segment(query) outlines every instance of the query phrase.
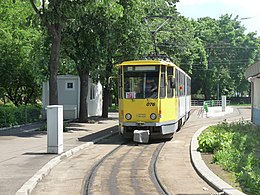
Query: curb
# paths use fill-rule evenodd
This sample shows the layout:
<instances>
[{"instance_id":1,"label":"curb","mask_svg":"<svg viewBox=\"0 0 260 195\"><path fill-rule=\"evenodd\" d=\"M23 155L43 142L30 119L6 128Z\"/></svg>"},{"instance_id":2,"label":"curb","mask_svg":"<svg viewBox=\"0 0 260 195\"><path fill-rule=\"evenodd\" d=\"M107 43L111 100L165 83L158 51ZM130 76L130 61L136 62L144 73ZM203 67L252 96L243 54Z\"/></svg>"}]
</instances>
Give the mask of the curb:
<instances>
[{"instance_id":1,"label":"curb","mask_svg":"<svg viewBox=\"0 0 260 195\"><path fill-rule=\"evenodd\" d=\"M197 130L195 134L193 135L190 146L191 161L195 169L200 176L211 186L219 192L222 192L223 194L232 195L245 195L244 193L234 188L228 184L212 172L207 166L202 159L201 155L199 151L197 151L197 149L199 146L197 139L200 134L203 133L201 132L210 126L215 125L217 124L210 124L212 125L207 125Z\"/></svg>"},{"instance_id":2,"label":"curb","mask_svg":"<svg viewBox=\"0 0 260 195\"><path fill-rule=\"evenodd\" d=\"M96 139L91 142L89 142L80 145L67 151L52 159L47 163L38 171L25 183L23 185L15 194L16 195L29 195L35 187L44 177L48 175L50 171L64 159L69 157L78 152L104 139L114 135L118 133L117 131ZM118 126L116 125L110 127L109 128Z\"/></svg>"}]
</instances>

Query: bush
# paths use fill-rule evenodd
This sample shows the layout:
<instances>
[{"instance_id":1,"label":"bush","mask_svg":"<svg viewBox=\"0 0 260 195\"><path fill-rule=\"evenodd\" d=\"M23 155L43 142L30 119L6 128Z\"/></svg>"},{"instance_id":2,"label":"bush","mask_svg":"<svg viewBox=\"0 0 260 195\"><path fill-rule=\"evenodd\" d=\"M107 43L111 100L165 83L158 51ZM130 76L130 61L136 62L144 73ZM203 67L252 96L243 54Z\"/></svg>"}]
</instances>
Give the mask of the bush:
<instances>
[{"instance_id":1,"label":"bush","mask_svg":"<svg viewBox=\"0 0 260 195\"><path fill-rule=\"evenodd\" d=\"M239 183L241 188L248 194L255 194L259 193L260 189L260 138L260 129L250 124L243 121L229 124L227 123L222 123L211 127L200 135L198 139L199 143L199 150L203 152L210 152L214 154L213 159L214 162L222 166L224 170L233 172L236 176L236 178Z\"/></svg>"},{"instance_id":2,"label":"bush","mask_svg":"<svg viewBox=\"0 0 260 195\"><path fill-rule=\"evenodd\" d=\"M201 134L198 138L199 146L199 151L203 152L214 153L214 151L220 150L223 148L228 147L232 138L234 134L235 133L229 132L225 132L225 128L222 128L228 123L223 123L216 126L209 127L209 129Z\"/></svg>"},{"instance_id":3,"label":"bush","mask_svg":"<svg viewBox=\"0 0 260 195\"><path fill-rule=\"evenodd\" d=\"M16 125L24 124L33 122L38 121L41 119L41 107L36 105L23 105L18 107L12 106L0 106L0 127L8 127Z\"/></svg>"}]
</instances>

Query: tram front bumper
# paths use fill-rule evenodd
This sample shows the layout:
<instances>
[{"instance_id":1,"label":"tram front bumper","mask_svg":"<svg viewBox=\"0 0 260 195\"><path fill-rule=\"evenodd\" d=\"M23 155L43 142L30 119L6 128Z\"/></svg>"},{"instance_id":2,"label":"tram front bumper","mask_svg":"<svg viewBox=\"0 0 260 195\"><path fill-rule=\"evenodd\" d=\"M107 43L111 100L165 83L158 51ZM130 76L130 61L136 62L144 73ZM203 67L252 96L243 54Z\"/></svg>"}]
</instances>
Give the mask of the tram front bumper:
<instances>
[{"instance_id":1,"label":"tram front bumper","mask_svg":"<svg viewBox=\"0 0 260 195\"><path fill-rule=\"evenodd\" d=\"M138 122L125 123L121 122L123 123L119 123L119 134L123 135L123 137L128 138L132 138L132 140L134 136L140 137L144 137L143 136L150 138L148 137L152 136L150 135L155 133L156 123ZM143 143L147 141L136 141L138 142L142 142ZM135 138L137 140L142 138ZM162 132L158 131L159 134Z\"/></svg>"}]
</instances>

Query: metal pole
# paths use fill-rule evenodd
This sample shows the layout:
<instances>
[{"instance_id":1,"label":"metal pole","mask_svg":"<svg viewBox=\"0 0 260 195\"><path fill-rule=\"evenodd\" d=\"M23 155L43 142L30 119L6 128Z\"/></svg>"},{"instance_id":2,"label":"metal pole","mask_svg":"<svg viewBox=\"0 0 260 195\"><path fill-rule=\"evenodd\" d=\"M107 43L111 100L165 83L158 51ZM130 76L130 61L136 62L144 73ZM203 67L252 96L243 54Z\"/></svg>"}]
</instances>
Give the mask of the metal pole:
<instances>
[{"instance_id":1,"label":"metal pole","mask_svg":"<svg viewBox=\"0 0 260 195\"><path fill-rule=\"evenodd\" d=\"M218 80L217 89L217 100L219 100L219 82Z\"/></svg>"}]
</instances>

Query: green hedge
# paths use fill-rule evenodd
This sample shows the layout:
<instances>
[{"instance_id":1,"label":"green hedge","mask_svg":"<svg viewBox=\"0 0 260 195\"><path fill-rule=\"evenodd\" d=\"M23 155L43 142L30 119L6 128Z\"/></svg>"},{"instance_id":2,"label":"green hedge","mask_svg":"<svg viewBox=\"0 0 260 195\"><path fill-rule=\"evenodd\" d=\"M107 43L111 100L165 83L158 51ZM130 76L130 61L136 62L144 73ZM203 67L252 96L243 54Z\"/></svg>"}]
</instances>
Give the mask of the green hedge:
<instances>
[{"instance_id":1,"label":"green hedge","mask_svg":"<svg viewBox=\"0 0 260 195\"><path fill-rule=\"evenodd\" d=\"M22 106L17 107L11 106L0 106L0 128L5 127L9 127L11 126L23 124L35 122L41 120L41 114L42 110L40 106L29 105L25 106L24 105Z\"/></svg>"}]
</instances>

